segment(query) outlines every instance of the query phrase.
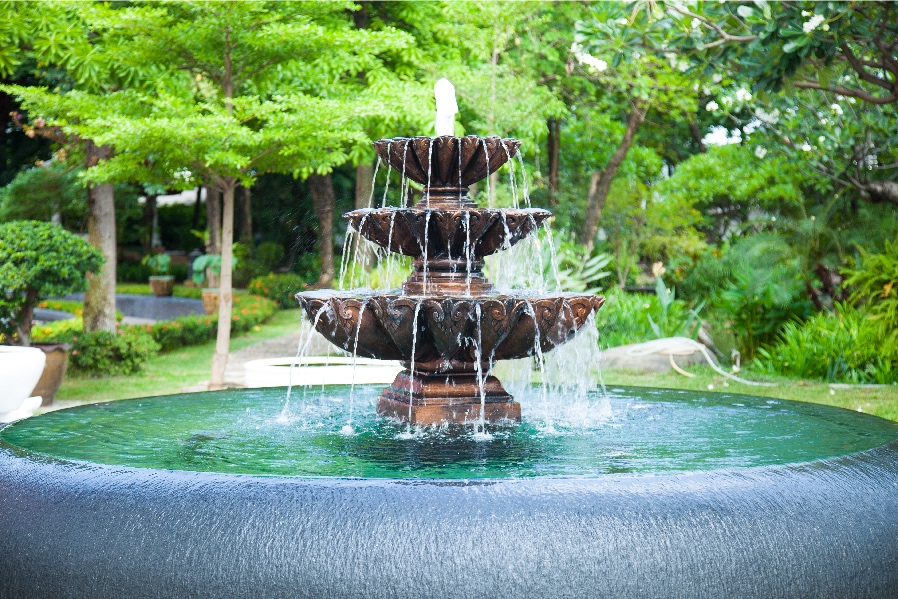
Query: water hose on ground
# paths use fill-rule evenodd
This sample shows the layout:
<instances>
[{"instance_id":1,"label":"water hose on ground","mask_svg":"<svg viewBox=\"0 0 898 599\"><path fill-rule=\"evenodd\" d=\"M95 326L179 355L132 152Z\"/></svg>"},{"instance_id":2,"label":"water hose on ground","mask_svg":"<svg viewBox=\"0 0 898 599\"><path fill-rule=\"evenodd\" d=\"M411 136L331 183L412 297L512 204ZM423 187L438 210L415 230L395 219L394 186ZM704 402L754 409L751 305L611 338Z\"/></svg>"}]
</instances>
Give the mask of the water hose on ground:
<instances>
[{"instance_id":1,"label":"water hose on ground","mask_svg":"<svg viewBox=\"0 0 898 599\"><path fill-rule=\"evenodd\" d=\"M702 354L710 367L716 372L725 377L747 385L768 387L777 385L772 383L749 381L721 369L714 361L705 346L691 339L684 337L670 337L644 343L637 349L628 350L628 354L634 356L641 356L654 354L661 355L667 355L673 369L680 374L687 377L694 377L694 374L682 370L674 361L674 355L688 356L698 351Z\"/></svg>"}]
</instances>

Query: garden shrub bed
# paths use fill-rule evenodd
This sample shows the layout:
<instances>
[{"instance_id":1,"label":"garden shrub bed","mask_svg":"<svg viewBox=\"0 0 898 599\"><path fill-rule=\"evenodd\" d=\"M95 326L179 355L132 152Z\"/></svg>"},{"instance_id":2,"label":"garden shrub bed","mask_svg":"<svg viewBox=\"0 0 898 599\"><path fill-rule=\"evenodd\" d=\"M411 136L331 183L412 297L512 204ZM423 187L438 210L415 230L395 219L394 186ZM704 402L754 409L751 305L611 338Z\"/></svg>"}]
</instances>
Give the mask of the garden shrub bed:
<instances>
[{"instance_id":1,"label":"garden shrub bed","mask_svg":"<svg viewBox=\"0 0 898 599\"><path fill-rule=\"evenodd\" d=\"M83 333L81 318L55 322L32 329L33 341L43 343L72 343L71 363L73 371L92 376L127 374L138 372L149 357L160 350L164 352L187 346L199 344L215 339L217 333L218 315L189 315L145 325L120 325L116 333ZM258 296L242 293L235 293L232 317L232 333L246 332L263 323L273 316L278 308L274 301ZM61 309L60 305L65 304L67 311L82 313L81 304L77 302L59 302L54 300L46 302L48 308Z\"/></svg>"},{"instance_id":2,"label":"garden shrub bed","mask_svg":"<svg viewBox=\"0 0 898 599\"><path fill-rule=\"evenodd\" d=\"M281 309L290 309L300 307L294 295L305 288L306 284L301 276L291 273L271 274L253 279L247 289L252 293L264 297L276 302Z\"/></svg>"},{"instance_id":3,"label":"garden shrub bed","mask_svg":"<svg viewBox=\"0 0 898 599\"><path fill-rule=\"evenodd\" d=\"M211 315L191 315L145 325L136 325L150 333L155 341L160 345L162 351L169 351L177 348L206 342L215 338L218 324L218 314ZM277 306L274 301L258 296L246 294L235 294L232 318L232 333L245 332L265 322L276 312Z\"/></svg>"}]
</instances>

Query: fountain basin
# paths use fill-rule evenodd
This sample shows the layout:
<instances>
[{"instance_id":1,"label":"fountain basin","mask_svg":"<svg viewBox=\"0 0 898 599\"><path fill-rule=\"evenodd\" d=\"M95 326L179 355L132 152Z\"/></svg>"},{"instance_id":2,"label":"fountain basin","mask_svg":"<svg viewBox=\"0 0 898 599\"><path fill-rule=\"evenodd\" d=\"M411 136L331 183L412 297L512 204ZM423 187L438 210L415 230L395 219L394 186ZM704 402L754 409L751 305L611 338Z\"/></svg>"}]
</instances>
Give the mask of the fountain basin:
<instances>
[{"instance_id":1,"label":"fountain basin","mask_svg":"<svg viewBox=\"0 0 898 599\"><path fill-rule=\"evenodd\" d=\"M541 446L559 439L522 430L534 443L523 445L426 436L418 440L381 439L373 431L390 424L360 424L358 443L337 434L339 420L325 420L323 434L357 462L320 463L325 470L367 463L384 473L374 478L225 474L243 455L215 456L210 446L256 429L238 418L248 405L279 412L283 402L257 389L238 393L184 397L180 415L173 398L152 398L59 411L18 423L0 432L0 597L472 597L872 597L893 597L898 589L898 443L879 441L898 436L893 423L836 409L731 396L664 395L655 403L649 391L624 392L604 430L615 451L606 451L597 470L576 475L542 474L529 468L538 464L557 467L555 451L538 460ZM141 451L127 422L150 429L144 437L166 436L165 452ZM407 447L388 463L364 449L389 441L389 447ZM135 467L127 463L166 460L176 454L181 470ZM355 408L372 416L376 389L363 389ZM714 416L689 434L682 427L694 414ZM659 443L660 431L683 432L684 443ZM125 457L112 457L99 438L120 446ZM85 451L97 451L105 464L83 461ZM628 434L646 425L646 445ZM615 474L646 459L653 467ZM265 470L276 471L284 462L273 454ZM783 441L789 430L799 431L793 446ZM261 428L259 439L272 442L271 428ZM27 424L35 434L29 444L21 436ZM680 465L657 457L677 453ZM782 417L787 419L767 434L761 432ZM579 452L565 462L576 471ZM726 458L728 467L714 469L715 460ZM834 451L840 455L794 462ZM311 442L295 451L323 447ZM718 450L741 447L734 456ZM814 447L841 438L837 446ZM185 435L173 448L172 436ZM295 420L286 429L304 428Z\"/></svg>"}]
</instances>

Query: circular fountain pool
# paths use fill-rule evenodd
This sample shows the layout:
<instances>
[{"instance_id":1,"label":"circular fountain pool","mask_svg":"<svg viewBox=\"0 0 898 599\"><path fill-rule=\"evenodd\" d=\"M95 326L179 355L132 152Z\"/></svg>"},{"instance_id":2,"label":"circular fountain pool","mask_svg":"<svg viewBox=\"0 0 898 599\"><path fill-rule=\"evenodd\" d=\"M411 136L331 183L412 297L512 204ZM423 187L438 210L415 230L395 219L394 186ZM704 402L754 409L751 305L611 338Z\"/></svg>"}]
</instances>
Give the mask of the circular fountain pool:
<instances>
[{"instance_id":1,"label":"circular fountain pool","mask_svg":"<svg viewBox=\"0 0 898 599\"><path fill-rule=\"evenodd\" d=\"M460 425L415 430L374 415L379 387L356 387L352 402L354 435L340 433L349 418L349 388L297 390L284 413L284 389L259 389L129 400L62 410L10 425L0 433L0 597L471 597L887 597L898 593L898 424L826 406L743 396L643 389L613 389L607 399L597 394L577 405L523 398L524 420L520 424L486 427L493 439L484 440Z\"/></svg>"},{"instance_id":2,"label":"circular fountain pool","mask_svg":"<svg viewBox=\"0 0 898 599\"><path fill-rule=\"evenodd\" d=\"M22 421L3 430L0 439L17 448L65 460L155 469L261 475L406 479L482 479L528 477L593 477L616 473L646 474L713 470L800 463L858 453L898 439L898 423L827 406L746 396L669 390L615 389L572 404L553 402L548 408L540 403L538 393L524 403L525 422L487 428L492 439L482 440L471 426L415 427L377 416L375 409L380 386L298 389L286 410L284 388L232 391L127 400L73 408ZM352 435L342 433L349 419L352 396Z\"/></svg>"}]
</instances>

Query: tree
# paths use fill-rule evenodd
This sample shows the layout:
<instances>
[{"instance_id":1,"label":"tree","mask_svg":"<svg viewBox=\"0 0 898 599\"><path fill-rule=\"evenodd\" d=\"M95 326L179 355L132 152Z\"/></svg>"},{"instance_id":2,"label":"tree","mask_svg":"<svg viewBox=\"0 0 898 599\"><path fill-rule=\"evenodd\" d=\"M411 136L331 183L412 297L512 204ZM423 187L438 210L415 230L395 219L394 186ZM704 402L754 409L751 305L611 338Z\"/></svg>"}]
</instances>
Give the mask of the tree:
<instances>
[{"instance_id":1,"label":"tree","mask_svg":"<svg viewBox=\"0 0 898 599\"><path fill-rule=\"evenodd\" d=\"M678 2L657 3L641 11L642 5L633 5L650 34L643 38L640 47L647 51L657 53L674 52L704 67L706 72L726 70L733 76L753 82L755 92L784 92L787 97L796 95L796 90L809 90L817 95L823 92L826 105L840 105L845 98L867 104L864 113L880 114L894 133L898 99L898 9L893 2L762 2L701 3L688 7ZM862 197L871 201L898 204L898 165L897 161L891 168L864 175L842 173L843 182L856 188ZM863 163L870 155L864 153L864 141L858 140L860 155L854 159L855 164ZM819 105L822 100L809 97L806 102ZM836 177L837 171L826 174Z\"/></svg>"},{"instance_id":2,"label":"tree","mask_svg":"<svg viewBox=\"0 0 898 599\"><path fill-rule=\"evenodd\" d=\"M412 40L397 31L372 32L353 30L347 14L350 4L240 2L201 4L170 3L163 6L129 6L106 15L104 40L128 69L140 65L159 74L152 87L143 83L98 97L74 90L65 99L85 118L72 128L99 144L115 147L115 152L93 167L91 175L102 181L174 182L184 188L200 183L219 191L223 197L219 322L211 386L221 388L227 359L231 325L234 194L238 184L249 186L259 173L289 171L298 176L326 175L332 167L347 161L350 148L368 142L357 122L374 114L398 110L401 99L382 100L360 89L353 75L362 70L375 71L381 55L400 55ZM49 104L52 94L32 91ZM340 86L344 79L353 84Z\"/></svg>"},{"instance_id":3,"label":"tree","mask_svg":"<svg viewBox=\"0 0 898 599\"><path fill-rule=\"evenodd\" d=\"M662 56L639 50L642 38L648 34L648 19L641 13L629 13L621 3L603 3L593 6L591 18L577 23L578 34L576 43L571 49L581 68L591 75L616 104L618 112L624 116L625 125L614 150L603 167L593 171L590 182L587 207L580 233L580 241L589 247L593 245L604 205L614 179L650 110L654 110L672 115L682 115L689 119L696 112L698 80L688 70L688 64L674 57Z\"/></svg>"},{"instance_id":4,"label":"tree","mask_svg":"<svg viewBox=\"0 0 898 599\"><path fill-rule=\"evenodd\" d=\"M62 69L64 73L54 91L62 93L73 86L99 97L126 82L133 84L145 73L144 65L134 64L125 67L117 58L115 49L102 43L102 22L108 19L109 8L103 5L80 5L76 3L33 2L4 4L1 9L0 39L4 42L0 51L0 75L7 75L22 65L32 63L40 67L50 66ZM77 123L83 115L58 102L46 102L46 94L32 93L34 88L18 85L0 86L0 92L16 96L26 110L37 113L31 124L21 127L29 138L43 137L66 147L70 154L83 157L88 171L83 172L83 180L88 186L88 236L91 243L103 252L106 259L102 270L89 275L90 284L85 297L84 320L85 330L115 331L116 222L113 186L111 182L94 182L88 169L109 156L112 149L78 133L71 128L54 125ZM39 116L50 106L55 107L54 124Z\"/></svg>"},{"instance_id":5,"label":"tree","mask_svg":"<svg viewBox=\"0 0 898 599\"><path fill-rule=\"evenodd\" d=\"M35 305L40 297L66 294L84 290L87 286L86 273L99 271L103 263L103 256L99 251L77 236L49 223L34 221L13 221L0 225L0 308L6 308L3 312L10 312L10 320L15 323L18 343L25 346L30 345L30 335ZM2 331L8 335L11 330Z\"/></svg>"}]
</instances>

